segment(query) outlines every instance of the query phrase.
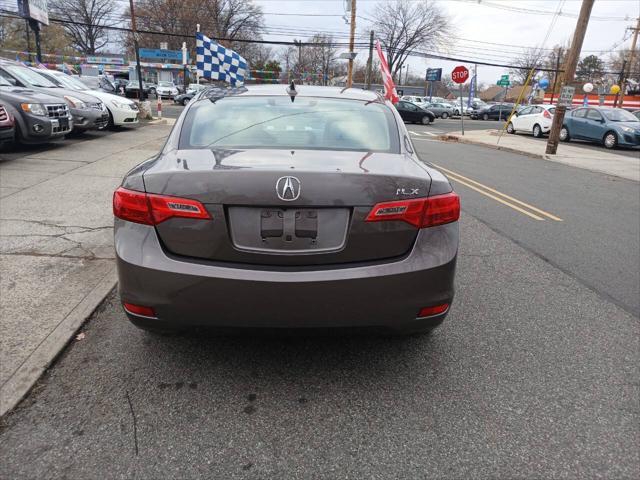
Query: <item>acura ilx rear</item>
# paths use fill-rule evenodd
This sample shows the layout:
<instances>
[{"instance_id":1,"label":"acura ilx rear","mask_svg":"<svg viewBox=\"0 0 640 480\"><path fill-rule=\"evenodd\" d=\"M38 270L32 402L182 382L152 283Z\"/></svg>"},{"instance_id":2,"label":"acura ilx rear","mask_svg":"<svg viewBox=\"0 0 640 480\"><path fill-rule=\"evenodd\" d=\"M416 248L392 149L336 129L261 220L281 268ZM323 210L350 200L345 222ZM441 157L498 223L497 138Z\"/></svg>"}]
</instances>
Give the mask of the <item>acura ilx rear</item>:
<instances>
[{"instance_id":1,"label":"acura ilx rear","mask_svg":"<svg viewBox=\"0 0 640 480\"><path fill-rule=\"evenodd\" d=\"M234 89L210 88L199 93L183 111L160 154L130 171L114 195L115 235L120 297L129 320L143 329L160 331L198 326L245 328L316 328L371 327L406 333L430 330L444 320L453 299L458 239L459 199L442 173L418 159L407 131L394 106L374 92L326 87L269 85Z\"/></svg>"}]
</instances>

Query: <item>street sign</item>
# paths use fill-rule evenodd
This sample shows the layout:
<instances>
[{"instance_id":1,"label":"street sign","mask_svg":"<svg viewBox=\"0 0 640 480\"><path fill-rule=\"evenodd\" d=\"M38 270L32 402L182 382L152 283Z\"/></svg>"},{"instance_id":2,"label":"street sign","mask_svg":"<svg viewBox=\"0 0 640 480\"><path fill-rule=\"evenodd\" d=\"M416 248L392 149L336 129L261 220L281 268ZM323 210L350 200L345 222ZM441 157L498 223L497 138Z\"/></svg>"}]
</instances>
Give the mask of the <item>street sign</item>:
<instances>
[{"instance_id":1,"label":"street sign","mask_svg":"<svg viewBox=\"0 0 640 480\"><path fill-rule=\"evenodd\" d=\"M509 80L509 75L507 74L505 74L501 76L501 80L504 81L508 82Z\"/></svg>"},{"instance_id":2,"label":"street sign","mask_svg":"<svg viewBox=\"0 0 640 480\"><path fill-rule=\"evenodd\" d=\"M442 69L443 68L428 68L426 71L426 81L441 81Z\"/></svg>"},{"instance_id":3,"label":"street sign","mask_svg":"<svg viewBox=\"0 0 640 480\"><path fill-rule=\"evenodd\" d=\"M156 59L167 60L173 60L182 61L182 51L178 50L167 50L157 49L139 48L139 56L142 58Z\"/></svg>"},{"instance_id":4,"label":"street sign","mask_svg":"<svg viewBox=\"0 0 640 480\"><path fill-rule=\"evenodd\" d=\"M573 99L575 92L575 87L569 86L564 86L561 90L558 100L558 106L568 107L572 106Z\"/></svg>"},{"instance_id":5,"label":"street sign","mask_svg":"<svg viewBox=\"0 0 640 480\"><path fill-rule=\"evenodd\" d=\"M26 18L30 18L45 25L49 25L48 8L48 4L47 0L18 0L17 4L20 15Z\"/></svg>"},{"instance_id":6,"label":"street sign","mask_svg":"<svg viewBox=\"0 0 640 480\"><path fill-rule=\"evenodd\" d=\"M500 86L506 87L510 86L510 82L507 78L506 80L502 78L499 81L498 79L497 85Z\"/></svg>"},{"instance_id":7,"label":"street sign","mask_svg":"<svg viewBox=\"0 0 640 480\"><path fill-rule=\"evenodd\" d=\"M452 72L451 77L454 82L460 84L464 83L468 78L469 76L469 71L466 67L462 66L456 66Z\"/></svg>"}]
</instances>

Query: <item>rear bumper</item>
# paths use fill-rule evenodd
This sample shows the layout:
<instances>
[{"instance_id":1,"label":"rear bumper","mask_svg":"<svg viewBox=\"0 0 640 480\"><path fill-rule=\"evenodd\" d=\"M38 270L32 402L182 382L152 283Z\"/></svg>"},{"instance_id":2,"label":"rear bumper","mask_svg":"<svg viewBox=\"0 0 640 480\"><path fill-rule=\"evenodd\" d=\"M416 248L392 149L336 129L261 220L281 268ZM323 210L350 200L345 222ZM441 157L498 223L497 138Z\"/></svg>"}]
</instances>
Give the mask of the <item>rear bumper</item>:
<instances>
[{"instance_id":1,"label":"rear bumper","mask_svg":"<svg viewBox=\"0 0 640 480\"><path fill-rule=\"evenodd\" d=\"M226 264L187 261L169 256L162 249L154 228L115 219L115 241L120 295L123 302L153 307L158 320L138 318L129 314L134 323L143 323L157 328L199 326L242 328L311 328L380 327L400 331L419 331L439 322L447 314L421 319L415 319L421 307L451 303L454 293L454 279L459 235L457 223L421 230L413 249L405 258L388 263L319 270L287 270L234 268Z\"/></svg>"}]
</instances>

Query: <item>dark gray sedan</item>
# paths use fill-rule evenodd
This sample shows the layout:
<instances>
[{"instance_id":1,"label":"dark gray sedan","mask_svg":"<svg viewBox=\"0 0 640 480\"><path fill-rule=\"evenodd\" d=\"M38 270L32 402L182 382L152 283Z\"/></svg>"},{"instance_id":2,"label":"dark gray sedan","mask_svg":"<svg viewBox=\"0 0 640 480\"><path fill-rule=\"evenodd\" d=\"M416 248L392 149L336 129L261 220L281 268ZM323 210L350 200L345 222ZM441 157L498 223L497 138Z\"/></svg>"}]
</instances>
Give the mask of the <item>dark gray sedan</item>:
<instances>
[{"instance_id":1,"label":"dark gray sedan","mask_svg":"<svg viewBox=\"0 0 640 480\"><path fill-rule=\"evenodd\" d=\"M210 88L198 94L183 111L160 154L130 171L114 194L115 238L120 296L127 315L135 325L154 332L197 326L245 328L318 328L367 327L405 333L427 331L441 323L449 311L454 294L454 277L458 246L459 199L442 173L419 160L403 122L393 105L373 92L325 87L269 85L235 89Z\"/></svg>"}]
</instances>

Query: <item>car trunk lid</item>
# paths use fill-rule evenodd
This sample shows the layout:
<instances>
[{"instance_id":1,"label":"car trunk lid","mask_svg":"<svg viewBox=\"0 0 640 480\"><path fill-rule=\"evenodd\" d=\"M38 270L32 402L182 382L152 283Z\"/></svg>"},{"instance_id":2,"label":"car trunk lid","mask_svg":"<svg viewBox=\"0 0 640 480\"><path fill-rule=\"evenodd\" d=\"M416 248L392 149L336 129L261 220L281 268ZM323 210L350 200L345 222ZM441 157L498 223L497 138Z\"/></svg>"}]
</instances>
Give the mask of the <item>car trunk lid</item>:
<instances>
[{"instance_id":1,"label":"car trunk lid","mask_svg":"<svg viewBox=\"0 0 640 480\"><path fill-rule=\"evenodd\" d=\"M171 219L156 226L160 238L168 252L181 256L217 261L271 265L317 265L369 261L402 256L411 249L417 234L416 228L403 222L370 223L365 221L373 205L385 201L428 196L430 178L424 166L408 156L388 153L311 150L255 150L203 149L199 150L178 150L164 155L144 173L145 190L150 193L189 198L202 202L214 219L208 221L180 218Z\"/></svg>"}]
</instances>

